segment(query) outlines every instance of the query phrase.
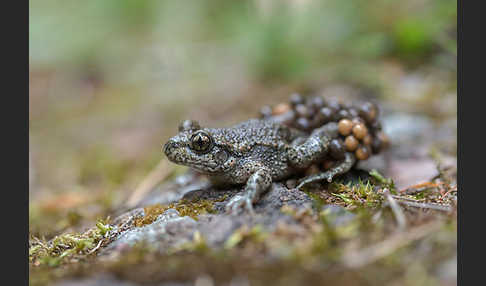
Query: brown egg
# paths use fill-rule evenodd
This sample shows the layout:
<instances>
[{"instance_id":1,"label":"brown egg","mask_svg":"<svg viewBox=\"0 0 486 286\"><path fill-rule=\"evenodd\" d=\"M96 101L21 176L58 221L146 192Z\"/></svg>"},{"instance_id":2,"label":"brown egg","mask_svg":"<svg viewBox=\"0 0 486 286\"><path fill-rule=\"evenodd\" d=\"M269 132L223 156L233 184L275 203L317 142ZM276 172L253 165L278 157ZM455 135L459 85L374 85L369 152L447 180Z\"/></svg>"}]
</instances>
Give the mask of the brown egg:
<instances>
[{"instance_id":1,"label":"brown egg","mask_svg":"<svg viewBox=\"0 0 486 286\"><path fill-rule=\"evenodd\" d=\"M382 130L382 126L380 121L377 120L373 121L370 125L371 129L374 131L378 131Z\"/></svg>"},{"instance_id":2,"label":"brown egg","mask_svg":"<svg viewBox=\"0 0 486 286\"><path fill-rule=\"evenodd\" d=\"M354 125L359 124L365 124L365 122L362 118L358 117L354 117L352 120L352 121Z\"/></svg>"},{"instance_id":3,"label":"brown egg","mask_svg":"<svg viewBox=\"0 0 486 286\"><path fill-rule=\"evenodd\" d=\"M268 117L272 115L272 108L270 106L267 105L263 106L260 110L260 116L263 117Z\"/></svg>"},{"instance_id":4,"label":"brown egg","mask_svg":"<svg viewBox=\"0 0 486 286\"><path fill-rule=\"evenodd\" d=\"M348 110L348 111L351 118L354 118L359 116L359 113L357 109L353 107Z\"/></svg>"},{"instance_id":5,"label":"brown egg","mask_svg":"<svg viewBox=\"0 0 486 286\"><path fill-rule=\"evenodd\" d=\"M375 138L372 143L371 145L371 149L373 153L373 154L377 154L381 152L382 148L382 142L378 139L380 138Z\"/></svg>"},{"instance_id":6,"label":"brown egg","mask_svg":"<svg viewBox=\"0 0 486 286\"><path fill-rule=\"evenodd\" d=\"M317 128L321 126L325 123L322 116L319 115L319 113L315 115L311 120L311 124L312 128Z\"/></svg>"},{"instance_id":7,"label":"brown egg","mask_svg":"<svg viewBox=\"0 0 486 286\"><path fill-rule=\"evenodd\" d=\"M325 123L329 122L332 118L334 113L332 109L328 107L324 107L322 108L321 108L317 116L321 117L321 118L324 124Z\"/></svg>"},{"instance_id":8,"label":"brown egg","mask_svg":"<svg viewBox=\"0 0 486 286\"><path fill-rule=\"evenodd\" d=\"M274 115L272 119L279 123L289 126L291 126L295 124L295 111L291 109L291 110L288 111L282 114L276 115Z\"/></svg>"},{"instance_id":9,"label":"brown egg","mask_svg":"<svg viewBox=\"0 0 486 286\"><path fill-rule=\"evenodd\" d=\"M368 159L370 155L370 151L369 151L368 147L364 146L359 146L359 148L355 151L355 155L358 160L364 160Z\"/></svg>"},{"instance_id":10,"label":"brown egg","mask_svg":"<svg viewBox=\"0 0 486 286\"><path fill-rule=\"evenodd\" d=\"M350 135L351 136L347 136L344 142L344 144L346 148L346 150L352 152L356 150L359 144L359 142L354 136Z\"/></svg>"},{"instance_id":11,"label":"brown egg","mask_svg":"<svg viewBox=\"0 0 486 286\"><path fill-rule=\"evenodd\" d=\"M341 119L338 124L338 130L341 135L346 136L350 134L353 128L353 123L348 119Z\"/></svg>"},{"instance_id":12,"label":"brown egg","mask_svg":"<svg viewBox=\"0 0 486 286\"><path fill-rule=\"evenodd\" d=\"M308 101L308 105L309 105L317 109L324 107L325 103L326 103L324 98L320 96L314 96Z\"/></svg>"},{"instance_id":13,"label":"brown egg","mask_svg":"<svg viewBox=\"0 0 486 286\"><path fill-rule=\"evenodd\" d=\"M290 103L294 106L298 104L300 104L304 103L304 97L301 95L297 93L295 93L291 95L290 99Z\"/></svg>"},{"instance_id":14,"label":"brown egg","mask_svg":"<svg viewBox=\"0 0 486 286\"><path fill-rule=\"evenodd\" d=\"M390 143L390 139L389 138L384 132L381 131L377 133L377 138L381 141L382 147L382 148L386 148L389 147Z\"/></svg>"},{"instance_id":15,"label":"brown egg","mask_svg":"<svg viewBox=\"0 0 486 286\"><path fill-rule=\"evenodd\" d=\"M365 125L360 123L361 124L356 124L352 129L353 134L356 139L360 140L364 138L368 133L368 131Z\"/></svg>"},{"instance_id":16,"label":"brown egg","mask_svg":"<svg viewBox=\"0 0 486 286\"><path fill-rule=\"evenodd\" d=\"M275 115L280 115L285 113L289 111L291 108L290 104L286 103L281 103L279 104L273 108L273 110L272 114Z\"/></svg>"},{"instance_id":17,"label":"brown egg","mask_svg":"<svg viewBox=\"0 0 486 286\"><path fill-rule=\"evenodd\" d=\"M376 118L378 114L378 111L375 105L369 102L365 102L360 108L360 114L368 123L372 123Z\"/></svg>"},{"instance_id":18,"label":"brown egg","mask_svg":"<svg viewBox=\"0 0 486 286\"><path fill-rule=\"evenodd\" d=\"M351 118L351 117L348 111L344 109L342 109L338 111L337 116L339 120L342 119L347 118Z\"/></svg>"},{"instance_id":19,"label":"brown egg","mask_svg":"<svg viewBox=\"0 0 486 286\"><path fill-rule=\"evenodd\" d=\"M363 143L366 145L370 146L371 145L373 141L373 137L368 133L363 139Z\"/></svg>"},{"instance_id":20,"label":"brown egg","mask_svg":"<svg viewBox=\"0 0 486 286\"><path fill-rule=\"evenodd\" d=\"M296 121L297 128L308 131L310 128L311 127L310 122L307 118L301 117L299 117Z\"/></svg>"},{"instance_id":21,"label":"brown egg","mask_svg":"<svg viewBox=\"0 0 486 286\"><path fill-rule=\"evenodd\" d=\"M330 155L335 159L340 160L344 159L344 152L345 154L344 144L342 140L340 139L333 139L330 143L329 147L330 151Z\"/></svg>"},{"instance_id":22,"label":"brown egg","mask_svg":"<svg viewBox=\"0 0 486 286\"><path fill-rule=\"evenodd\" d=\"M328 107L331 109L336 112L340 110L341 108L340 104L338 104L340 103L334 100L332 100L328 102Z\"/></svg>"},{"instance_id":23,"label":"brown egg","mask_svg":"<svg viewBox=\"0 0 486 286\"><path fill-rule=\"evenodd\" d=\"M302 104L299 104L295 106L295 111L297 112L298 116L309 118L311 117L312 113L306 105Z\"/></svg>"}]
</instances>

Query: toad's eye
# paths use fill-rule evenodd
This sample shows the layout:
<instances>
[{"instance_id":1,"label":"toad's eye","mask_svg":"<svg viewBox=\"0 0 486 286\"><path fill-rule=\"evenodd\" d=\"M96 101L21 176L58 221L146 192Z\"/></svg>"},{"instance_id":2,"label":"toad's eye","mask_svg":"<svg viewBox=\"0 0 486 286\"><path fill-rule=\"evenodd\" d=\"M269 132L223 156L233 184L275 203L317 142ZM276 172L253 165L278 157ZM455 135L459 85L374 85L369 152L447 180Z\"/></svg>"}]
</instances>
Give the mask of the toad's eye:
<instances>
[{"instance_id":1,"label":"toad's eye","mask_svg":"<svg viewBox=\"0 0 486 286\"><path fill-rule=\"evenodd\" d=\"M190 148L198 152L208 152L212 146L212 140L209 134L206 133L202 131L198 131L191 136L191 140Z\"/></svg>"}]
</instances>

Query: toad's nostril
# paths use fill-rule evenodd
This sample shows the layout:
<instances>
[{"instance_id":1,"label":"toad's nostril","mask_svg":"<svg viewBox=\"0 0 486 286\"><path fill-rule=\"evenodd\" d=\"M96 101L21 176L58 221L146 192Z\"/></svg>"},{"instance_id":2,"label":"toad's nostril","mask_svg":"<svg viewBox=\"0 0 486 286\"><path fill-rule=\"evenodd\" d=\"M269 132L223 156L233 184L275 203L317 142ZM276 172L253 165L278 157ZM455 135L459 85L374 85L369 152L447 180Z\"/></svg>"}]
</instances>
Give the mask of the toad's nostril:
<instances>
[{"instance_id":1,"label":"toad's nostril","mask_svg":"<svg viewBox=\"0 0 486 286\"><path fill-rule=\"evenodd\" d=\"M176 147L174 142L170 141L169 141L164 145L163 150L163 152L167 155L171 153L174 148Z\"/></svg>"}]
</instances>

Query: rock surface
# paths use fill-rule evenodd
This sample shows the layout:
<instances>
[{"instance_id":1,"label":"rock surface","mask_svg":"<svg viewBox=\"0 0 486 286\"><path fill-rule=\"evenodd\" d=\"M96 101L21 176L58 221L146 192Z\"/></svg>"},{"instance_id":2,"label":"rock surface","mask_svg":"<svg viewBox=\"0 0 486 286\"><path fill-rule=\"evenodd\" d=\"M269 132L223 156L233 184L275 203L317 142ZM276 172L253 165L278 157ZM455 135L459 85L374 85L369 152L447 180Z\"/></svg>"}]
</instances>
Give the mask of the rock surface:
<instances>
[{"instance_id":1,"label":"rock surface","mask_svg":"<svg viewBox=\"0 0 486 286\"><path fill-rule=\"evenodd\" d=\"M139 227L130 228L120 234L117 238L101 251L99 255L107 255L114 251L121 250L141 242L145 242L161 252L165 252L170 248L179 246L192 241L196 230L202 235L210 246L221 247L228 238L235 230L244 225L251 227L259 224L269 231L273 231L278 223L296 224L295 219L280 210L284 205L300 209L310 208L312 204L311 198L304 192L294 189L289 189L282 183L274 183L271 188L254 207L255 215L244 213L237 215L232 215L224 213L224 205L241 189L235 188L218 190L211 187L205 183L204 178L190 172L181 178L163 185L154 190L140 205L166 204L178 200L196 201L201 200L215 200L213 208L216 213L199 215L196 220L188 216L181 216L176 209L169 209L157 217L153 223ZM136 208L117 217L114 222L118 224L130 223L133 218L144 216L143 208ZM216 201L225 195L226 199L222 201Z\"/></svg>"}]
</instances>

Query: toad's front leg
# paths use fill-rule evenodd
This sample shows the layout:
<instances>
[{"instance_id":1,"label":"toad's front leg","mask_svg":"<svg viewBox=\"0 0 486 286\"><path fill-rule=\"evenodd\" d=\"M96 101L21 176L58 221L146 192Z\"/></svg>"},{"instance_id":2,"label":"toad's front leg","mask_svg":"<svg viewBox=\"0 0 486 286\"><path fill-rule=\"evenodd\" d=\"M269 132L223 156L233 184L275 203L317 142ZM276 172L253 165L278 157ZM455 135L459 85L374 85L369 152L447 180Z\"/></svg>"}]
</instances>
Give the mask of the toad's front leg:
<instances>
[{"instance_id":1,"label":"toad's front leg","mask_svg":"<svg viewBox=\"0 0 486 286\"><path fill-rule=\"evenodd\" d=\"M256 170L248 179L246 185L242 194L238 194L233 197L226 206L226 211L235 214L242 208L253 214L253 203L257 202L262 194L266 192L270 187L272 183L272 178L269 170L265 167L261 167Z\"/></svg>"}]
</instances>

